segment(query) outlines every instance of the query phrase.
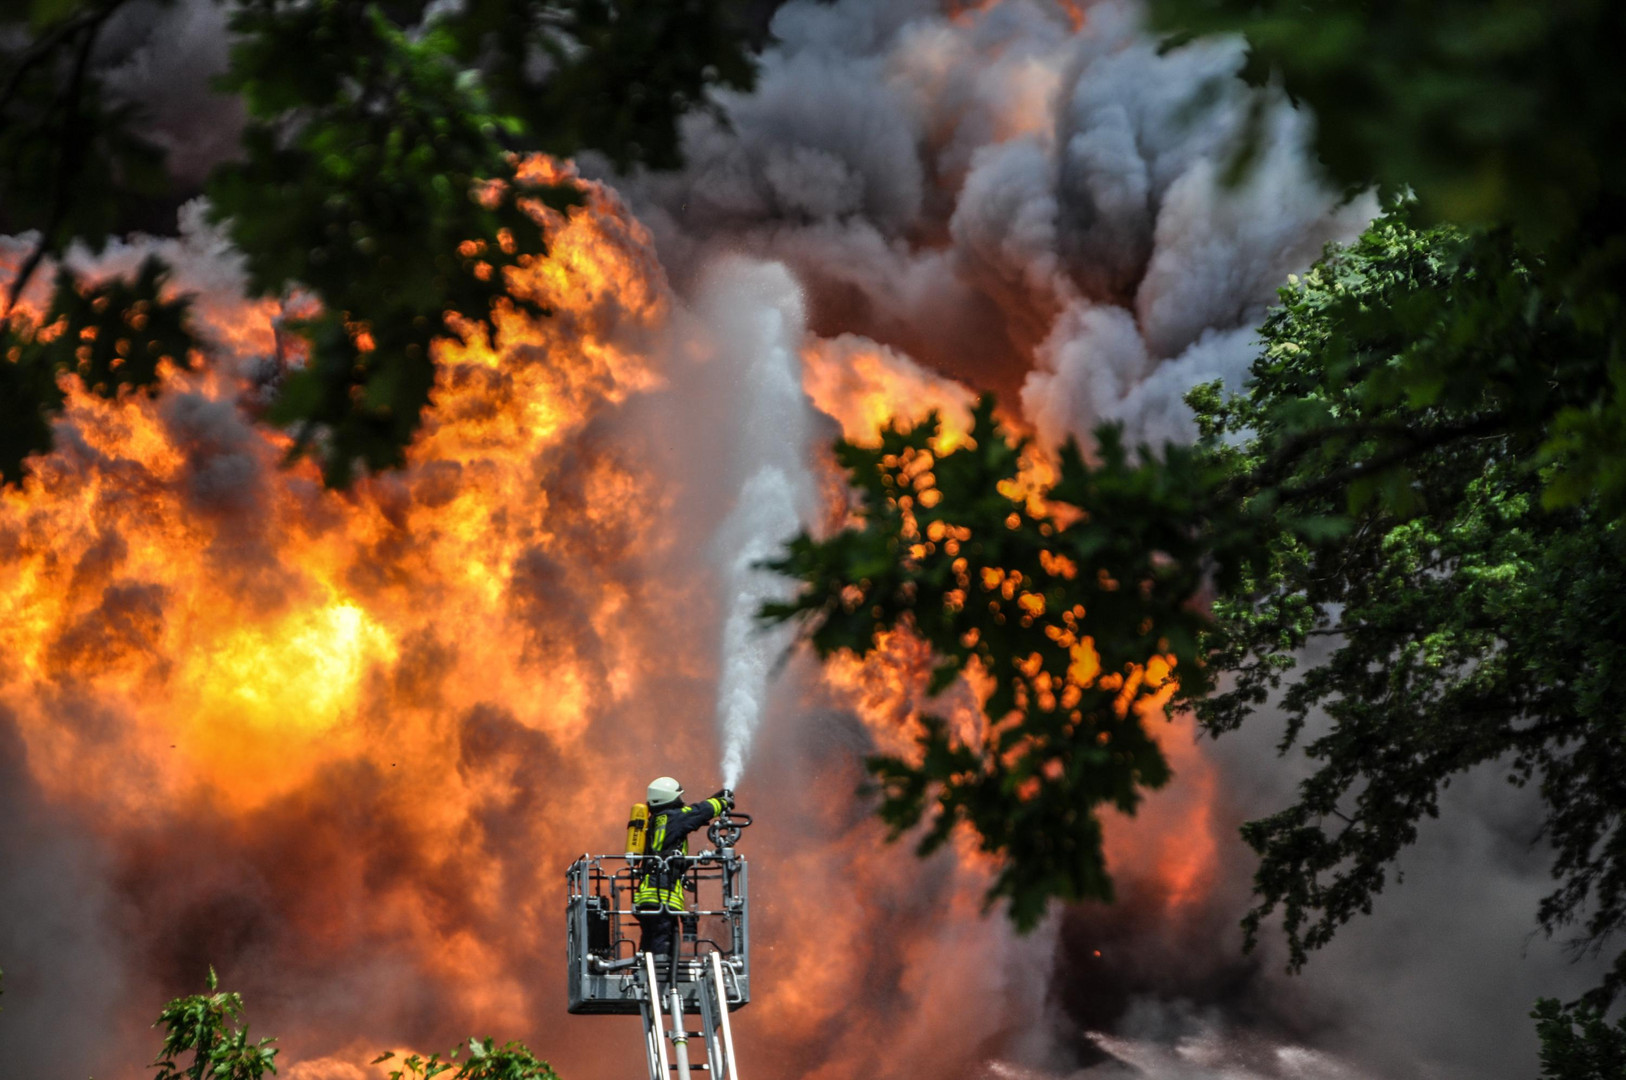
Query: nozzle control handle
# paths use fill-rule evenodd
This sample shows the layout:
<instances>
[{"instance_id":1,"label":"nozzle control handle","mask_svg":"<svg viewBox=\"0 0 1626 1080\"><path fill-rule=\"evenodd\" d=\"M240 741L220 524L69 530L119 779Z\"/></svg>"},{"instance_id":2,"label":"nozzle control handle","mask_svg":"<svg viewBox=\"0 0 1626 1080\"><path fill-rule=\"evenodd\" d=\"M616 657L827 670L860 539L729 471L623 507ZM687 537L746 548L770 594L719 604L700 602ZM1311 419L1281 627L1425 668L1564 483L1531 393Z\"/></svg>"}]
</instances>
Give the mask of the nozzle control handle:
<instances>
[{"instance_id":1,"label":"nozzle control handle","mask_svg":"<svg viewBox=\"0 0 1626 1080\"><path fill-rule=\"evenodd\" d=\"M720 850L733 848L737 843L743 829L751 825L752 819L750 815L734 811L729 811L714 818L708 828L708 837L714 847Z\"/></svg>"}]
</instances>

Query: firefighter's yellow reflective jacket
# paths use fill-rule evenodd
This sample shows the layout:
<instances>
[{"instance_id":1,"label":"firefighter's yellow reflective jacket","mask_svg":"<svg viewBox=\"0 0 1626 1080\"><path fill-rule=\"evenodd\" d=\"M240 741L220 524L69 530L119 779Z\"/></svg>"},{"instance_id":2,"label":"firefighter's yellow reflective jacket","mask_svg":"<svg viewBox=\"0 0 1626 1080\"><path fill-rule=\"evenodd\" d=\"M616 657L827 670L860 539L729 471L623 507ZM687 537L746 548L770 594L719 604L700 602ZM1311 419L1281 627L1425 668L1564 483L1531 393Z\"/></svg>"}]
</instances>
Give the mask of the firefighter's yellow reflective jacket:
<instances>
[{"instance_id":1,"label":"firefighter's yellow reflective jacket","mask_svg":"<svg viewBox=\"0 0 1626 1080\"><path fill-rule=\"evenodd\" d=\"M660 809L652 809L649 824L645 834L645 855L665 857L674 854L688 854L687 835L723 811L725 805L719 798L712 798L689 806L675 805ZM647 865L634 894L634 907L644 910L659 908L674 912L686 911L681 866Z\"/></svg>"}]
</instances>

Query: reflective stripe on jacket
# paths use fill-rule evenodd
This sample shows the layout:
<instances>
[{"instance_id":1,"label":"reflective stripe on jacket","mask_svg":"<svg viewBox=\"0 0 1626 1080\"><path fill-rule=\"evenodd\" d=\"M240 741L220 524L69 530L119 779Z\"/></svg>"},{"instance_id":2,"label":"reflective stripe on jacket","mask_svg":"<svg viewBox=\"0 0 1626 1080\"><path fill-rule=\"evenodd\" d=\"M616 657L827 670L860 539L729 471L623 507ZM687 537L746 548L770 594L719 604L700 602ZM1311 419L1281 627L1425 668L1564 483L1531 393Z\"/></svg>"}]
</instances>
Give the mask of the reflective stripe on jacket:
<instances>
[{"instance_id":1,"label":"reflective stripe on jacket","mask_svg":"<svg viewBox=\"0 0 1626 1080\"><path fill-rule=\"evenodd\" d=\"M675 854L687 855L687 835L708 822L724 809L720 799L712 798L696 804L651 811L651 818L645 834L645 855L664 857ZM683 912L686 908L682 875L683 865L668 867L656 865L646 870L634 893L634 906L647 909L658 907L674 912Z\"/></svg>"}]
</instances>

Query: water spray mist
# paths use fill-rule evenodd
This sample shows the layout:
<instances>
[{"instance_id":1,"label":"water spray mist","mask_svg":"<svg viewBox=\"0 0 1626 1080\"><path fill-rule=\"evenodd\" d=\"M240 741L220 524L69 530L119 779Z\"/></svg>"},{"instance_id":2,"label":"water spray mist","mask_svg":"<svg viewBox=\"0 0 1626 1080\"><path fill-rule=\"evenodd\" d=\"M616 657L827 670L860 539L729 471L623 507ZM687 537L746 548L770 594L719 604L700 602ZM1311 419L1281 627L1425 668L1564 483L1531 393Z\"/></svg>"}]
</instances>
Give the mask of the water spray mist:
<instances>
[{"instance_id":1,"label":"water spray mist","mask_svg":"<svg viewBox=\"0 0 1626 1080\"><path fill-rule=\"evenodd\" d=\"M788 643L787 630L765 631L755 617L763 602L787 597L791 583L758 567L798 531L815 499L805 462L810 433L810 408L802 388L798 350L805 330L799 289L782 265L735 262L727 265L713 277L712 299L738 305L743 293L747 303L729 312L729 348L724 358L742 391L738 404L745 418L732 454L741 481L734 507L717 531L713 549L725 611L717 702L723 783L731 789L739 784L764 708L772 665Z\"/></svg>"}]
</instances>

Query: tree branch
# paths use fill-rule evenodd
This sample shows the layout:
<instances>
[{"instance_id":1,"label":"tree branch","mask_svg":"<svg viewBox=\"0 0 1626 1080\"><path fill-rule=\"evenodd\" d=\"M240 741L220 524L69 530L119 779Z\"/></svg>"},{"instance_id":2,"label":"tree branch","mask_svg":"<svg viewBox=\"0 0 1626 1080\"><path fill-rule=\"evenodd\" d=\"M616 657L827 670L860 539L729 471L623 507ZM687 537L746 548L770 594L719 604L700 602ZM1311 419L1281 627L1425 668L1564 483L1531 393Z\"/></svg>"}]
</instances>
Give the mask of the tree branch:
<instances>
[{"instance_id":1,"label":"tree branch","mask_svg":"<svg viewBox=\"0 0 1626 1080\"><path fill-rule=\"evenodd\" d=\"M26 74L64 42L92 23L106 16L93 10L87 10L65 20L28 48L16 62L12 72L0 92L0 111L4 110L10 103ZM110 9L120 6L127 0L111 0Z\"/></svg>"},{"instance_id":2,"label":"tree branch","mask_svg":"<svg viewBox=\"0 0 1626 1080\"><path fill-rule=\"evenodd\" d=\"M1459 439L1507 429L1508 416L1498 413L1487 413L1463 424L1442 426L1428 430L1423 436L1404 440L1386 452L1365 460L1353 462L1305 484L1279 488L1283 502L1294 502L1310 498L1342 487L1355 480L1376 474L1417 454ZM1382 425L1408 432L1416 430L1398 425Z\"/></svg>"},{"instance_id":3,"label":"tree branch","mask_svg":"<svg viewBox=\"0 0 1626 1080\"><path fill-rule=\"evenodd\" d=\"M107 20L127 0L112 0L105 6L90 15L73 32L83 33L68 84L59 100L66 109L60 140L61 147L51 211L37 244L20 266L9 287L4 318L9 320L14 313L22 292L46 255L54 247L54 236L65 218L70 199L69 192L72 182L81 170L84 156L84 140L73 138L72 126L80 116L85 80L95 42Z\"/></svg>"}]
</instances>

